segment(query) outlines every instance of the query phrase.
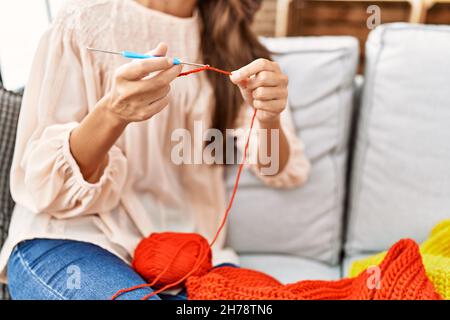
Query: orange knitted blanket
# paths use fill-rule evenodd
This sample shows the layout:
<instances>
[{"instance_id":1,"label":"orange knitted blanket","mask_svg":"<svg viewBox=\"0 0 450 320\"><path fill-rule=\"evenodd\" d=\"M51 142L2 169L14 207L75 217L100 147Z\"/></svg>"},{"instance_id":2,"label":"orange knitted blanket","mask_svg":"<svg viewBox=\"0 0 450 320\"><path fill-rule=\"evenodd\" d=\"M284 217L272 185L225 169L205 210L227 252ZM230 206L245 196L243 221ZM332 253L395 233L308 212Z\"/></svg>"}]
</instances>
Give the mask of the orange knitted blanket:
<instances>
[{"instance_id":1,"label":"orange knitted blanket","mask_svg":"<svg viewBox=\"0 0 450 320\"><path fill-rule=\"evenodd\" d=\"M416 300L442 299L427 277L418 246L413 240L403 239L391 247L378 269L379 279L378 285L374 285L375 273L364 271L357 277L334 281L301 281L296 283L284 285L275 279L260 272L241 268L223 267L215 268L204 276L190 277L186 283L189 300L277 300L281 299L292 300L323 300L327 299L338 300Z\"/></svg>"}]
</instances>

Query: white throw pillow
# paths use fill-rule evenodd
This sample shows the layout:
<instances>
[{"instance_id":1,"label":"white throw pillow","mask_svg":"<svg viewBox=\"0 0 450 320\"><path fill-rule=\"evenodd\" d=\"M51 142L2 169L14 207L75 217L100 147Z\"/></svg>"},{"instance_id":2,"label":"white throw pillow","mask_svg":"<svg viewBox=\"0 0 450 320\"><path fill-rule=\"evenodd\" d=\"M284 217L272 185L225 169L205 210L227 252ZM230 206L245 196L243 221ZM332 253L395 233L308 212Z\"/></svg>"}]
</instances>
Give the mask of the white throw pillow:
<instances>
[{"instance_id":1,"label":"white throw pillow","mask_svg":"<svg viewBox=\"0 0 450 320\"><path fill-rule=\"evenodd\" d=\"M450 26L444 26L401 24L391 24L379 27L371 33L366 46L367 62L366 77L357 138L357 150L352 172L351 203L349 218L348 239L346 247L349 254L367 251L384 250L400 239L406 237L422 241L426 238L433 225L443 219L450 217Z\"/></svg>"}]
</instances>

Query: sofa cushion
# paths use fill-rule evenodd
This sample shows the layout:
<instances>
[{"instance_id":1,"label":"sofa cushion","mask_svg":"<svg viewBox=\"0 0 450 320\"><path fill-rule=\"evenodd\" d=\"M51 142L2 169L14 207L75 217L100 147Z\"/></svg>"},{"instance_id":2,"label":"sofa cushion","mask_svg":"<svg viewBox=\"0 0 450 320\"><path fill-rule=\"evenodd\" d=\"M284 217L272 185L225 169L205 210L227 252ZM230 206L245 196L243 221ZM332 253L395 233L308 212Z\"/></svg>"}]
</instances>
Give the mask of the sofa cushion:
<instances>
[{"instance_id":1,"label":"sofa cushion","mask_svg":"<svg viewBox=\"0 0 450 320\"><path fill-rule=\"evenodd\" d=\"M349 277L350 273L350 269L353 263L353 262L370 257L378 253L379 252L375 252L371 253L361 253L353 255L346 255L344 258L342 262L342 276L345 277Z\"/></svg>"},{"instance_id":2,"label":"sofa cushion","mask_svg":"<svg viewBox=\"0 0 450 320\"><path fill-rule=\"evenodd\" d=\"M450 26L391 24L379 27L370 34L366 47L366 69L364 89L357 136L357 147L352 171L351 194L348 231L346 249L348 254L384 250L401 238L409 237L421 242L426 238L430 229L439 221L450 216L450 92L449 88L450 70Z\"/></svg>"},{"instance_id":3,"label":"sofa cushion","mask_svg":"<svg viewBox=\"0 0 450 320\"><path fill-rule=\"evenodd\" d=\"M10 92L6 90L0 85L0 152L1 156L0 165L0 249L3 244L7 236L10 219L14 205L9 189L9 176L14 148L15 138L20 107L22 98L21 95ZM6 286L0 286L0 300L7 297Z\"/></svg>"},{"instance_id":4,"label":"sofa cushion","mask_svg":"<svg viewBox=\"0 0 450 320\"><path fill-rule=\"evenodd\" d=\"M306 154L313 166L309 180L304 187L291 190L278 190L267 188L250 172L244 172L241 178L240 186L229 221L228 243L240 253L284 253L318 260L329 263L337 263L341 245L343 202L345 187L346 162L349 122L352 109L352 85L358 58L358 43L353 37L268 38L264 41L270 50L277 53L276 58L284 72L289 76L289 104L298 134L306 145ZM236 168L231 168L227 175L227 187L231 189L235 178Z\"/></svg>"},{"instance_id":5,"label":"sofa cushion","mask_svg":"<svg viewBox=\"0 0 450 320\"><path fill-rule=\"evenodd\" d=\"M268 254L247 254L245 255L240 255L241 267L261 271L270 275L285 284L305 280L335 280L340 278L340 266L333 266L310 259L302 258L295 256Z\"/></svg>"}]
</instances>

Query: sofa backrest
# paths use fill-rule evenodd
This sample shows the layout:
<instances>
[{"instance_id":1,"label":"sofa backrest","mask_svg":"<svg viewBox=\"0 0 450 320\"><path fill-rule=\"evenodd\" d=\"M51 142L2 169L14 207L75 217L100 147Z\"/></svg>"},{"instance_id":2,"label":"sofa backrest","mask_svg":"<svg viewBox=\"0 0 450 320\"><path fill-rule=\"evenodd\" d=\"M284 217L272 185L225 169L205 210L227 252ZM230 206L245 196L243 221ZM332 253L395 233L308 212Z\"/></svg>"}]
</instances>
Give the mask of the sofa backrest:
<instances>
[{"instance_id":1,"label":"sofa backrest","mask_svg":"<svg viewBox=\"0 0 450 320\"><path fill-rule=\"evenodd\" d=\"M281 253L306 257L333 264L338 262L341 245L343 205L345 192L345 182L348 135L352 110L353 80L358 60L358 43L353 37L300 37L298 38L285 38L265 39L265 43L270 50L276 53L275 57L284 71L289 77L289 104L299 137L304 141L306 153L312 164L312 169L309 181L303 187L292 190L277 190L264 187L260 181L249 172L244 172L229 222L228 243L240 253ZM235 168L227 172L227 181L228 191L232 188L236 172Z\"/></svg>"},{"instance_id":2,"label":"sofa backrest","mask_svg":"<svg viewBox=\"0 0 450 320\"><path fill-rule=\"evenodd\" d=\"M352 168L349 219L346 248L348 254L384 250L401 238L407 237L420 241L425 239L432 226L441 220L450 217L450 26L400 24L382 25L371 33L366 45L366 62L365 81L358 125L355 157Z\"/></svg>"}]
</instances>

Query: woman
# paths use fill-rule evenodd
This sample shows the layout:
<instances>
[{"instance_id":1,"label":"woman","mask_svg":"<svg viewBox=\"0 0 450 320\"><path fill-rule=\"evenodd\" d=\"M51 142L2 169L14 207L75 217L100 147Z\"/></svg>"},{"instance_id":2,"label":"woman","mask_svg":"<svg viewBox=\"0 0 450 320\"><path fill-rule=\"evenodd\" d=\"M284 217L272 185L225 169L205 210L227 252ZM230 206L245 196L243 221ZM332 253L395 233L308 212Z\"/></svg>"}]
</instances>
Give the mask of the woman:
<instances>
[{"instance_id":1,"label":"woman","mask_svg":"<svg viewBox=\"0 0 450 320\"><path fill-rule=\"evenodd\" d=\"M221 130L248 126L248 116L253 108L257 109L257 126L267 130L252 141L256 150L267 150L269 155L279 153L277 170L266 176L260 171L272 164L261 161L252 166L256 174L268 184L277 187L300 186L306 179L310 167L303 154L301 142L296 138L286 109L287 79L276 64L268 60L270 55L250 31L250 23L260 1L252 0L138 0L76 0L66 5L40 42L23 103L11 176L11 191L17 204L11 224L9 237L1 253L0 266L4 280L8 279L11 296L16 299L108 299L119 289L145 282L129 265L136 245L149 234L163 231L196 232L211 240L223 215L226 201L222 166L202 163L176 165L171 158L173 143L170 136L177 128L194 132L194 124L199 121L206 127ZM182 69L170 57L176 57L188 62L206 63L227 70L236 70L230 77L210 72L177 79ZM130 62L121 57L88 51L87 47L145 52L154 47L151 53L162 57ZM223 232L213 248L214 264L239 262L231 249L224 248ZM121 299L137 299L150 292L150 287L122 295ZM262 143L275 132L279 133L276 143ZM205 148L205 142L195 140L193 148ZM166 298L161 294L153 299Z\"/></svg>"}]
</instances>

